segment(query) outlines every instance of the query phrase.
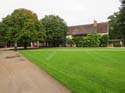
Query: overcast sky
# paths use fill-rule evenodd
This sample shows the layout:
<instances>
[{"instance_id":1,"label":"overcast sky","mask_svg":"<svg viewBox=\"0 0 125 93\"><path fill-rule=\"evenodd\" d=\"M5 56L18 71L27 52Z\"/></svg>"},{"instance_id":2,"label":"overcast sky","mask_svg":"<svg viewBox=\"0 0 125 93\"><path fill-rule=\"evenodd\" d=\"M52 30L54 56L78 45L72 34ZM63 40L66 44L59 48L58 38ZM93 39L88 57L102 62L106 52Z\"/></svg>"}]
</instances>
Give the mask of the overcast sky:
<instances>
[{"instance_id":1,"label":"overcast sky","mask_svg":"<svg viewBox=\"0 0 125 93\"><path fill-rule=\"evenodd\" d=\"M65 20L68 25L75 25L84 24L93 23L93 20L97 20L99 22L103 22L107 21L107 17L117 11L120 5L120 4L119 0L0 0L0 20L7 15L12 13L14 9L23 8L29 9L36 13L37 13L39 19L43 18L46 14L47 15L51 14L58 15Z\"/></svg>"}]
</instances>

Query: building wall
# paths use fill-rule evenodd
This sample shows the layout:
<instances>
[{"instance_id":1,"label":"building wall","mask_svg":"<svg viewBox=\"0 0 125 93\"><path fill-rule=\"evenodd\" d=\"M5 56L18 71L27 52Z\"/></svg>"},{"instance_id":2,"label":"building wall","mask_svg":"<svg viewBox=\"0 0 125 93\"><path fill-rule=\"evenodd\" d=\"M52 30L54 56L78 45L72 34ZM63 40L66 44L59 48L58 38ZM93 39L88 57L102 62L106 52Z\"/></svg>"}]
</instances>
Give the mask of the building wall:
<instances>
[{"instance_id":1,"label":"building wall","mask_svg":"<svg viewBox=\"0 0 125 93\"><path fill-rule=\"evenodd\" d=\"M74 37L71 35L67 35L66 38L72 39Z\"/></svg>"}]
</instances>

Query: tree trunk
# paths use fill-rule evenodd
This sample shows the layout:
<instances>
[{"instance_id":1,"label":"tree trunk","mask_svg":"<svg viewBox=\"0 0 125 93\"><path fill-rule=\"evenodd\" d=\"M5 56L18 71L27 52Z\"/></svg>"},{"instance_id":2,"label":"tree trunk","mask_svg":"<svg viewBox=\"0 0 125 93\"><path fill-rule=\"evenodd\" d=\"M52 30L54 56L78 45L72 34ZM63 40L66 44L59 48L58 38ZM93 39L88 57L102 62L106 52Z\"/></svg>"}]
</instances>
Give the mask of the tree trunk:
<instances>
[{"instance_id":1,"label":"tree trunk","mask_svg":"<svg viewBox=\"0 0 125 93\"><path fill-rule=\"evenodd\" d=\"M27 41L25 39L24 45L24 49L27 49Z\"/></svg>"},{"instance_id":2,"label":"tree trunk","mask_svg":"<svg viewBox=\"0 0 125 93\"><path fill-rule=\"evenodd\" d=\"M27 49L27 45L25 43L24 48L25 49Z\"/></svg>"}]
</instances>

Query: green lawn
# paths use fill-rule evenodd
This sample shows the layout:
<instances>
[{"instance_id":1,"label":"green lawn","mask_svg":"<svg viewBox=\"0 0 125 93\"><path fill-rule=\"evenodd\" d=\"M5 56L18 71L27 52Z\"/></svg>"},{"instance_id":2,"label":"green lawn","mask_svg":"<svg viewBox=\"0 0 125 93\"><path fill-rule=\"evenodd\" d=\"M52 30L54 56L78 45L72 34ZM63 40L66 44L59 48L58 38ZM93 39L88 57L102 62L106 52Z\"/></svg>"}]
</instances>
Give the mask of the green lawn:
<instances>
[{"instance_id":1,"label":"green lawn","mask_svg":"<svg viewBox=\"0 0 125 93\"><path fill-rule=\"evenodd\" d=\"M51 48L49 49L45 49L27 50L23 50L19 52L22 53L22 54L34 63L47 72L52 76L63 84L73 92L71 93L125 93L125 48Z\"/></svg>"}]
</instances>

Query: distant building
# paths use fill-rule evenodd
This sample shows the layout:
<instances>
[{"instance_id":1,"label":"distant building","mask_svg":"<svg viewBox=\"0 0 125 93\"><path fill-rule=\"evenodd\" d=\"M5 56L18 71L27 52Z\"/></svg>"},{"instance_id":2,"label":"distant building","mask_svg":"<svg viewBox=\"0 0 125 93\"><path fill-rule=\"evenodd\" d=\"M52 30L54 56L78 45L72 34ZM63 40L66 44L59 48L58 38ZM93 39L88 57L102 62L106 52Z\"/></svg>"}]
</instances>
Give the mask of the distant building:
<instances>
[{"instance_id":1,"label":"distant building","mask_svg":"<svg viewBox=\"0 0 125 93\"><path fill-rule=\"evenodd\" d=\"M70 38L80 36L85 36L89 34L92 34L97 33L101 35L103 35L108 34L109 30L108 22L97 23L97 21L93 21L95 22L92 24L83 25L71 26L68 27L67 38Z\"/></svg>"}]
</instances>

